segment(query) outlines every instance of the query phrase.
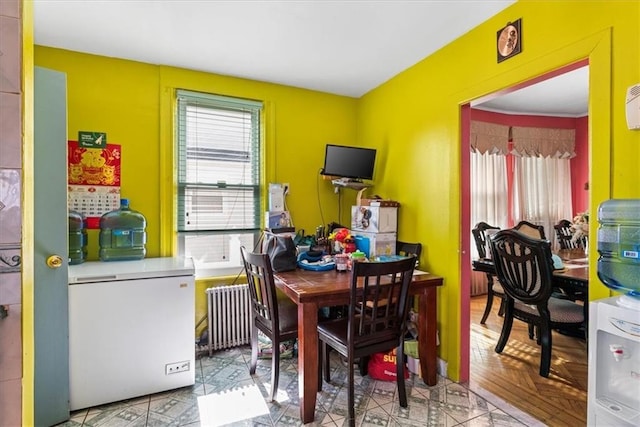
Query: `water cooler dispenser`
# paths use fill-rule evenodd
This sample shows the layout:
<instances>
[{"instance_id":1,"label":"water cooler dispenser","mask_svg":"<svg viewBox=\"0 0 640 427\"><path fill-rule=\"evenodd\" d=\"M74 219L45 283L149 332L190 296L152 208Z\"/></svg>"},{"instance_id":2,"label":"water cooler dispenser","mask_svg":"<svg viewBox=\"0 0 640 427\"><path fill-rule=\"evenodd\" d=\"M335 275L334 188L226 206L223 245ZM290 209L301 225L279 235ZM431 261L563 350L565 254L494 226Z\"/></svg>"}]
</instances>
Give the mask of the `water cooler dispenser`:
<instances>
[{"instance_id":1,"label":"water cooler dispenser","mask_svg":"<svg viewBox=\"0 0 640 427\"><path fill-rule=\"evenodd\" d=\"M587 421L589 426L610 426L623 427L640 425L640 198L626 200L610 200L601 204L598 211L598 220L600 224L598 230L598 277L606 286L622 295L590 302L589 311L589 335L588 416Z\"/></svg>"}]
</instances>

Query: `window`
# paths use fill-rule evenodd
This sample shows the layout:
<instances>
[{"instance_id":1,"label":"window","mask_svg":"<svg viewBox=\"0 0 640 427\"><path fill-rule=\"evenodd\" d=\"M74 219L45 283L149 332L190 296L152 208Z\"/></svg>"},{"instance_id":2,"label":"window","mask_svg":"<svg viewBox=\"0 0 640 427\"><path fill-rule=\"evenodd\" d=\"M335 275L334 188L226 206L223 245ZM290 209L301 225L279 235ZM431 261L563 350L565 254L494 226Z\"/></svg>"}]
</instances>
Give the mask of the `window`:
<instances>
[{"instance_id":1,"label":"window","mask_svg":"<svg viewBox=\"0 0 640 427\"><path fill-rule=\"evenodd\" d=\"M260 119L262 106L260 102L178 90L177 95L176 130L178 166L177 218L179 253L194 260L197 277L235 274L242 269L240 245L253 248L259 236L261 203L260 198Z\"/></svg>"},{"instance_id":2,"label":"window","mask_svg":"<svg viewBox=\"0 0 640 427\"><path fill-rule=\"evenodd\" d=\"M555 233L548 233L560 219L572 218L572 204L570 158L575 156L575 129L536 128L509 126L477 121L471 121L471 201L471 224L483 221L502 228L511 227L521 220L544 226L548 238L553 239Z\"/></svg>"}]
</instances>

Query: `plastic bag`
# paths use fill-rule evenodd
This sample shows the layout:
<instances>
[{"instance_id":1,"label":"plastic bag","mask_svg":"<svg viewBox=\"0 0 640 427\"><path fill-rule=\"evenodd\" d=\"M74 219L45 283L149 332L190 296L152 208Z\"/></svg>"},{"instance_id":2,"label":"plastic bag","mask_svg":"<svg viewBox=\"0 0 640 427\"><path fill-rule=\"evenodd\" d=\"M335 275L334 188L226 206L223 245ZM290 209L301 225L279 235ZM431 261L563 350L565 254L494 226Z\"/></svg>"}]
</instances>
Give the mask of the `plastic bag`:
<instances>
[{"instance_id":1,"label":"plastic bag","mask_svg":"<svg viewBox=\"0 0 640 427\"><path fill-rule=\"evenodd\" d=\"M368 374L372 379L387 381L396 381L397 375L397 370L396 363L397 359L396 354L396 348L387 352L376 353L371 356L368 362ZM405 364L404 374L405 379L409 378L409 373Z\"/></svg>"},{"instance_id":2,"label":"plastic bag","mask_svg":"<svg viewBox=\"0 0 640 427\"><path fill-rule=\"evenodd\" d=\"M276 234L269 232L264 232L264 242L263 240L262 252L267 254L270 259L273 271L278 272L291 271L297 269L297 255L296 246L291 236L287 234Z\"/></svg>"}]
</instances>

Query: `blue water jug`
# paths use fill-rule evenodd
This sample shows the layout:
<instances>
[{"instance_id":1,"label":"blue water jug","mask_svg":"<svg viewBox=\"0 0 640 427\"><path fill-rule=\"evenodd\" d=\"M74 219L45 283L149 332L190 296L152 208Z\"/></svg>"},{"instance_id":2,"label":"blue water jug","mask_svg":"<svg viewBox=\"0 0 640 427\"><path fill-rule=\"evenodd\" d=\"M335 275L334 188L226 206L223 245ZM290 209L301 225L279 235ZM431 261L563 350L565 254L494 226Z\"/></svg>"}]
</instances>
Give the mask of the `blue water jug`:
<instances>
[{"instance_id":1,"label":"blue water jug","mask_svg":"<svg viewBox=\"0 0 640 427\"><path fill-rule=\"evenodd\" d=\"M144 259L146 252L146 218L140 213L130 208L128 199L123 198L119 209L104 214L100 219L99 250L99 256L102 261L133 260Z\"/></svg>"},{"instance_id":2,"label":"blue water jug","mask_svg":"<svg viewBox=\"0 0 640 427\"><path fill-rule=\"evenodd\" d=\"M628 297L640 300L640 199L614 199L603 202L598 208L598 219L599 223L597 248L600 256L597 262L598 277L607 287L618 292L626 293Z\"/></svg>"},{"instance_id":3,"label":"blue water jug","mask_svg":"<svg viewBox=\"0 0 640 427\"><path fill-rule=\"evenodd\" d=\"M68 248L69 264L73 265L82 263L86 260L88 251L87 250L88 237L86 227L86 218L82 213L75 211L69 209L68 218Z\"/></svg>"}]
</instances>

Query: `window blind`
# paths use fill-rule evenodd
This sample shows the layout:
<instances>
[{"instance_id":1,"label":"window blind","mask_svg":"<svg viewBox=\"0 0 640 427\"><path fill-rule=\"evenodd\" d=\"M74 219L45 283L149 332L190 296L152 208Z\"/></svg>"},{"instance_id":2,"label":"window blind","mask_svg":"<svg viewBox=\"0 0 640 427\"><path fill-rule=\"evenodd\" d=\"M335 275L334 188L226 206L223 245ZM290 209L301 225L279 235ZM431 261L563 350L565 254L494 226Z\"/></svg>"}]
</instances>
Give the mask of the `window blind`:
<instances>
[{"instance_id":1,"label":"window blind","mask_svg":"<svg viewBox=\"0 0 640 427\"><path fill-rule=\"evenodd\" d=\"M178 94L178 191L178 230L182 232L197 231L224 232L232 230L257 230L260 226L260 157L260 115L262 104L258 102L184 91L180 90Z\"/></svg>"},{"instance_id":2,"label":"window blind","mask_svg":"<svg viewBox=\"0 0 640 427\"><path fill-rule=\"evenodd\" d=\"M239 248L241 244L252 248L260 229L260 180L261 102L182 90L178 90L176 108L177 174L177 225L180 254L194 258L197 276L219 273L221 269L241 266Z\"/></svg>"}]
</instances>

